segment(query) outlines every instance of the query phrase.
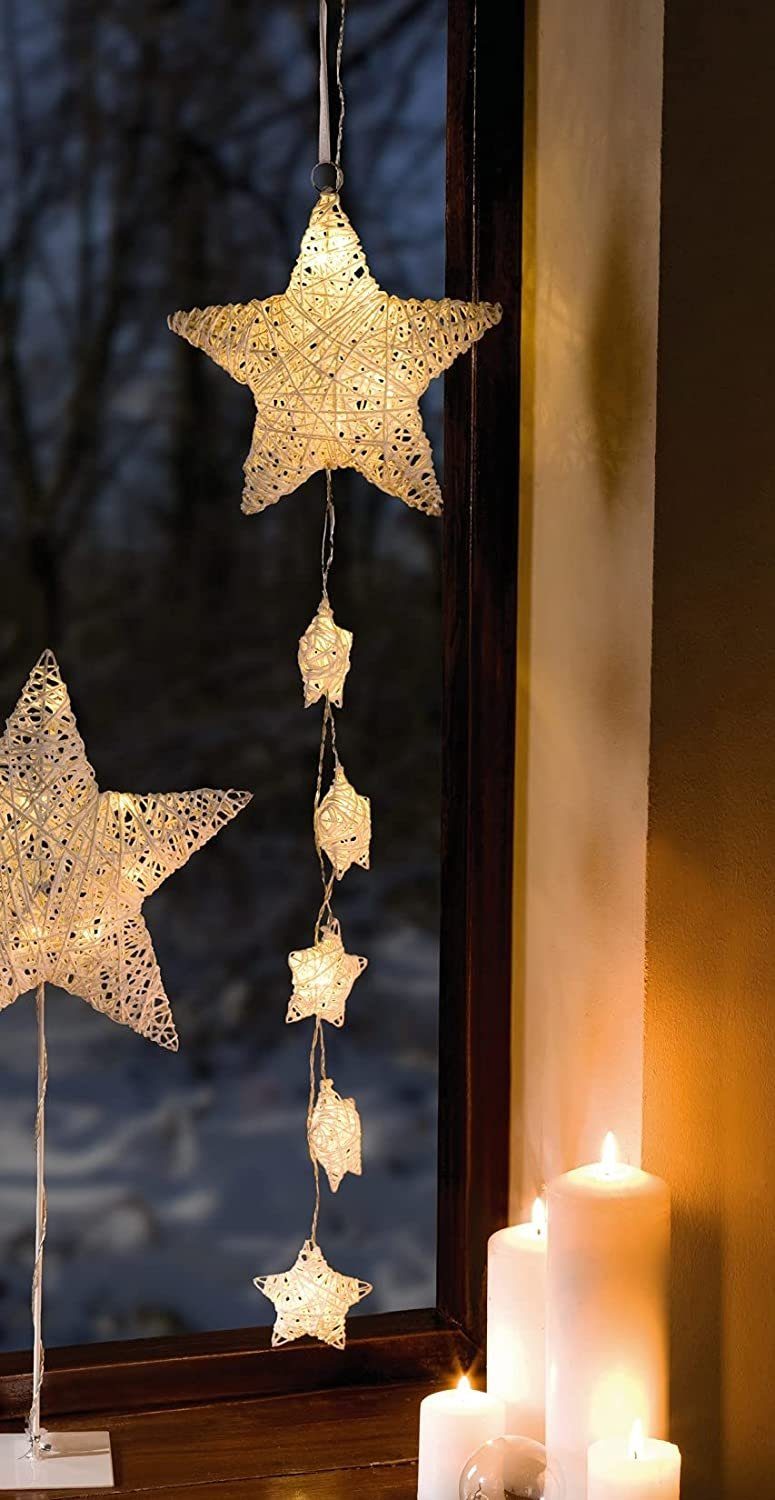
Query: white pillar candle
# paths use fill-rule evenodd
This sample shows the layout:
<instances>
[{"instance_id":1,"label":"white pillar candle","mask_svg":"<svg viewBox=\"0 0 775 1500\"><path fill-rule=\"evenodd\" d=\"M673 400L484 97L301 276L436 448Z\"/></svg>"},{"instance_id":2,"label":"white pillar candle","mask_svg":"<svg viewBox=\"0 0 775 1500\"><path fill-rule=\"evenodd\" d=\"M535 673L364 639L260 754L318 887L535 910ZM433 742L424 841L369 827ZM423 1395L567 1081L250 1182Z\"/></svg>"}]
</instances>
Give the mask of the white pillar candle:
<instances>
[{"instance_id":1,"label":"white pillar candle","mask_svg":"<svg viewBox=\"0 0 775 1500\"><path fill-rule=\"evenodd\" d=\"M567 1500L586 1500L587 1449L591 1443L605 1437L628 1437L634 1421L641 1417L652 1434L665 1436L668 1416L668 1318L670 1203L668 1187L661 1179L617 1161L615 1138L607 1136L601 1163L574 1170L551 1182L548 1193L547 1330L547 1445L550 1457L560 1465L566 1482Z\"/></svg>"},{"instance_id":2,"label":"white pillar candle","mask_svg":"<svg viewBox=\"0 0 775 1500\"><path fill-rule=\"evenodd\" d=\"M419 1463L418 1474L418 1500L458 1500L460 1477L467 1461L482 1444L505 1433L505 1407L503 1401L488 1393L473 1390L464 1376L457 1387L431 1394L422 1401L420 1411Z\"/></svg>"},{"instance_id":3,"label":"white pillar candle","mask_svg":"<svg viewBox=\"0 0 775 1500\"><path fill-rule=\"evenodd\" d=\"M644 1437L641 1424L637 1422L629 1440L619 1437L600 1440L592 1444L588 1451L588 1500L679 1500L680 1488L681 1456L679 1449L672 1443Z\"/></svg>"},{"instance_id":4,"label":"white pillar candle","mask_svg":"<svg viewBox=\"0 0 775 1500\"><path fill-rule=\"evenodd\" d=\"M531 1222L502 1229L491 1236L488 1246L487 1321L487 1390L505 1401L507 1432L528 1437L543 1443L545 1434L545 1326L547 1238L545 1209L541 1200L536 1198Z\"/></svg>"}]
</instances>

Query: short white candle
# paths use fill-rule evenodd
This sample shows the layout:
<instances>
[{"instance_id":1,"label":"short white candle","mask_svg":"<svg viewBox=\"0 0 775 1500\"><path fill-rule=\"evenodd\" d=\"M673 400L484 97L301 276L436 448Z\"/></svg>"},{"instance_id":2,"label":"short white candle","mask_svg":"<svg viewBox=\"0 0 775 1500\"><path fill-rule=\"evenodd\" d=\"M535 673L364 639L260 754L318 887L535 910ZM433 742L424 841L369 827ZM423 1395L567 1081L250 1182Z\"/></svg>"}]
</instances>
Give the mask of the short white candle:
<instances>
[{"instance_id":1,"label":"short white candle","mask_svg":"<svg viewBox=\"0 0 775 1500\"><path fill-rule=\"evenodd\" d=\"M503 1401L493 1395L472 1389L464 1376L456 1387L431 1394L422 1401L420 1409L420 1428L418 1482L418 1500L458 1500L460 1476L468 1459L485 1441L504 1435L506 1430L505 1407Z\"/></svg>"},{"instance_id":2,"label":"short white candle","mask_svg":"<svg viewBox=\"0 0 775 1500\"><path fill-rule=\"evenodd\" d=\"M618 1161L615 1140L607 1137L601 1162L566 1173L548 1186L547 1333L547 1448L565 1477L567 1500L586 1500L587 1449L595 1440L612 1437L628 1438L635 1419L644 1420L650 1433L665 1437L668 1417L668 1312L670 1209L669 1190L662 1180Z\"/></svg>"},{"instance_id":3,"label":"short white candle","mask_svg":"<svg viewBox=\"0 0 775 1500\"><path fill-rule=\"evenodd\" d=\"M491 1236L488 1247L487 1322L487 1390L504 1400L506 1408L506 1431L543 1442L545 1433L545 1385L546 1213L542 1199L536 1199L530 1223L504 1228Z\"/></svg>"},{"instance_id":4,"label":"short white candle","mask_svg":"<svg viewBox=\"0 0 775 1500\"><path fill-rule=\"evenodd\" d=\"M608 1438L593 1443L588 1450L588 1500L679 1500L680 1488L681 1456L679 1449L673 1443L644 1437L641 1422L636 1422L630 1438Z\"/></svg>"}]
</instances>

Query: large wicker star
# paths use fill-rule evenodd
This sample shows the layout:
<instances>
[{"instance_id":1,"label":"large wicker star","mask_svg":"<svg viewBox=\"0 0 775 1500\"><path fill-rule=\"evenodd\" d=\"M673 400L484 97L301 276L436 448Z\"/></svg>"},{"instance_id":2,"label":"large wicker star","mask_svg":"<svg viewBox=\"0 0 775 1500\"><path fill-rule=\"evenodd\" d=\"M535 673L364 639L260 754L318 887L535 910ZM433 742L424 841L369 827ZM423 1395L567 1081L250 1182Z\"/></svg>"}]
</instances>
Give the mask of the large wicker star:
<instances>
[{"instance_id":1,"label":"large wicker star","mask_svg":"<svg viewBox=\"0 0 775 1500\"><path fill-rule=\"evenodd\" d=\"M319 469L354 468L381 489L432 515L441 513L442 499L417 401L429 384L501 318L501 307L487 303L402 299L384 292L371 275L360 242L334 193L326 193L316 202L287 291L262 301L175 313L168 326L208 354L254 394L257 411L252 444L246 463L242 508L246 513L258 512L295 489Z\"/></svg>"},{"instance_id":2,"label":"large wicker star","mask_svg":"<svg viewBox=\"0 0 775 1500\"><path fill-rule=\"evenodd\" d=\"M169 1049L177 1050L177 1035L148 930L141 914L142 901L249 802L249 793L211 790L143 795L99 791L77 728L66 687L53 654L47 651L33 669L0 742L0 1009L42 982L50 982L80 996L99 1011Z\"/></svg>"},{"instance_id":3,"label":"large wicker star","mask_svg":"<svg viewBox=\"0 0 775 1500\"><path fill-rule=\"evenodd\" d=\"M345 1346L345 1319L350 1307L356 1304L372 1291L371 1285L335 1271L329 1266L317 1244L306 1240L292 1268L286 1272L255 1278L254 1284L274 1304L276 1312L272 1343L276 1347L307 1335L340 1349Z\"/></svg>"}]
</instances>

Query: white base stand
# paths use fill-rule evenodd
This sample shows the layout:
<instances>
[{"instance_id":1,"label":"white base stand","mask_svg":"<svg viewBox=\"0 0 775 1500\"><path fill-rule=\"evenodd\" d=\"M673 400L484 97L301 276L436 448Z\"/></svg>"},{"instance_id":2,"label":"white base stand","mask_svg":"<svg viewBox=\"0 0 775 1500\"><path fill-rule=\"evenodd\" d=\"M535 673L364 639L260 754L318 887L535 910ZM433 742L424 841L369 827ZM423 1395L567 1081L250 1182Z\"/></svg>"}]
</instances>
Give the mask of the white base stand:
<instances>
[{"instance_id":1,"label":"white base stand","mask_svg":"<svg viewBox=\"0 0 775 1500\"><path fill-rule=\"evenodd\" d=\"M112 1488L114 1484L110 1437L107 1431L47 1432L41 1436L52 1446L34 1461L29 1455L30 1444L28 1434L0 1434L0 1491L63 1489L84 1490L94 1488Z\"/></svg>"}]
</instances>

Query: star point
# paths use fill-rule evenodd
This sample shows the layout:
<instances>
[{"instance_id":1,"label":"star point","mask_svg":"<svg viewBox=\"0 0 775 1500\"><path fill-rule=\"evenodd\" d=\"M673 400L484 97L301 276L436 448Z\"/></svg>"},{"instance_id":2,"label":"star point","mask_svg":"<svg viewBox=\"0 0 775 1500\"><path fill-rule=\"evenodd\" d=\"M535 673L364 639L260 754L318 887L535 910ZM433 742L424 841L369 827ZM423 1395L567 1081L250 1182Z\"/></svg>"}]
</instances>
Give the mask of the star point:
<instances>
[{"instance_id":1,"label":"star point","mask_svg":"<svg viewBox=\"0 0 775 1500\"><path fill-rule=\"evenodd\" d=\"M245 469L242 509L251 514L279 501L320 469L354 468L383 491L428 514L441 514L442 499L418 403L428 385L502 318L499 304L406 299L384 292L370 273L361 244L335 193L324 193L315 204L287 290L266 300L176 313L168 320L170 328L207 354L250 390L257 406L253 438Z\"/></svg>"},{"instance_id":2,"label":"star point","mask_svg":"<svg viewBox=\"0 0 775 1500\"><path fill-rule=\"evenodd\" d=\"M139 795L99 791L55 656L46 651L31 672L0 741L0 1010L38 984L51 982L86 1000L94 1008L170 1050L177 1050L178 1038L149 933L141 912L142 901L251 800L248 793L205 789L194 792Z\"/></svg>"}]
</instances>

